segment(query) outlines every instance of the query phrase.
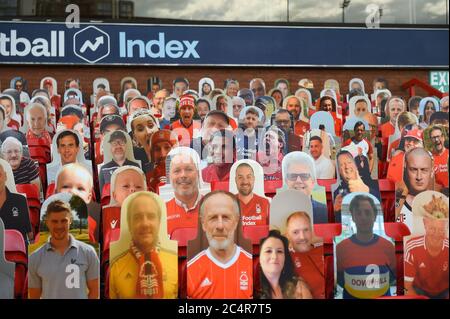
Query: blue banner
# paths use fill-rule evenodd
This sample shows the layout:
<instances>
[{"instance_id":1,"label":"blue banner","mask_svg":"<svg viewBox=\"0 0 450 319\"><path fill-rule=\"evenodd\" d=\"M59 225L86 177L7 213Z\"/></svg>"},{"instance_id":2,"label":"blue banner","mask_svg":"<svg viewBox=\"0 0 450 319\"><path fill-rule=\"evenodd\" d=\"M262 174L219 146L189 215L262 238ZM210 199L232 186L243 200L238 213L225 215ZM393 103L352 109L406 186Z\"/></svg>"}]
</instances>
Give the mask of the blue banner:
<instances>
[{"instance_id":1,"label":"blue banner","mask_svg":"<svg viewBox=\"0 0 450 319\"><path fill-rule=\"evenodd\" d=\"M447 68L449 63L448 29L385 29L349 28L231 26L146 25L132 24L80 24L80 28L69 28L63 23L17 22L0 22L0 63L73 64L116 65L188 65L211 66L287 66L372 67L406 67Z\"/></svg>"}]
</instances>

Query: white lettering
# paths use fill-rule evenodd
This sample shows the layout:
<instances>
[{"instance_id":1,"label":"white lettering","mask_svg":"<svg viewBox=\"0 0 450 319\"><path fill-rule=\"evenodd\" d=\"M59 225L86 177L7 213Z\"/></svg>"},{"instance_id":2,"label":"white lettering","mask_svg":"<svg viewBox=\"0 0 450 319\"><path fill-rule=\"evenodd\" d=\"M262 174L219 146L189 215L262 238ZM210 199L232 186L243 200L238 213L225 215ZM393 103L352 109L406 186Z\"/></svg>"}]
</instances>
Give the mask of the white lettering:
<instances>
[{"instance_id":1,"label":"white lettering","mask_svg":"<svg viewBox=\"0 0 450 319\"><path fill-rule=\"evenodd\" d=\"M65 272L70 274L66 277L65 284L68 289L80 288L80 270L78 265L74 264L68 264L66 268Z\"/></svg>"},{"instance_id":2,"label":"white lettering","mask_svg":"<svg viewBox=\"0 0 450 319\"><path fill-rule=\"evenodd\" d=\"M41 38L30 39L23 37L18 37L17 30L11 30L9 36L4 33L0 33L0 56L17 56L22 57L30 55L37 57L65 57L65 31L51 31L49 37L51 39ZM9 42L9 48L7 47Z\"/></svg>"}]
</instances>

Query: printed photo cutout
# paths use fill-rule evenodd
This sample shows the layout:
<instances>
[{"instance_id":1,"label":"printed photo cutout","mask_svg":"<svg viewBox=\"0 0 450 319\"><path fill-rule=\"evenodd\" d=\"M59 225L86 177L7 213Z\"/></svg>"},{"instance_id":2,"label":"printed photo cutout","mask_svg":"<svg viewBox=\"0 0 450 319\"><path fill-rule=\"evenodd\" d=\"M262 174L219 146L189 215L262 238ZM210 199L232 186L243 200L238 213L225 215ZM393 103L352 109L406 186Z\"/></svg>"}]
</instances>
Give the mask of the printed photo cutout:
<instances>
[{"instance_id":1,"label":"printed photo cutout","mask_svg":"<svg viewBox=\"0 0 450 319\"><path fill-rule=\"evenodd\" d=\"M162 113L162 117L159 121L161 129L170 128L170 124L176 119L177 113L177 99L173 97L169 97L164 100L163 104Z\"/></svg>"},{"instance_id":2,"label":"printed photo cutout","mask_svg":"<svg viewBox=\"0 0 450 319\"><path fill-rule=\"evenodd\" d=\"M47 110L43 104L37 103L33 103L26 106L24 112L24 118L23 125L19 130L27 136L27 140L39 140L38 144L50 146L51 142L51 138L49 133L52 129L48 125L48 114ZM32 118L36 119L32 126L31 122Z\"/></svg>"},{"instance_id":3,"label":"printed photo cutout","mask_svg":"<svg viewBox=\"0 0 450 319\"><path fill-rule=\"evenodd\" d=\"M401 139L405 135L407 131L412 129L419 128L423 132L419 125L419 121L415 114L405 111L398 114L395 123L395 129L393 134L389 136L388 150L387 157L388 160L392 158L395 154L396 150L399 146Z\"/></svg>"},{"instance_id":4,"label":"printed photo cutout","mask_svg":"<svg viewBox=\"0 0 450 319\"><path fill-rule=\"evenodd\" d=\"M253 91L247 88L242 88L242 89L238 91L237 96L243 98L246 104L246 106L249 106L254 105L255 97Z\"/></svg>"},{"instance_id":5,"label":"printed photo cutout","mask_svg":"<svg viewBox=\"0 0 450 319\"><path fill-rule=\"evenodd\" d=\"M309 154L314 160L316 169L316 179L334 179L336 175L335 162L330 156L335 156L335 150L333 146L334 144L333 137L331 136L323 130L314 129L307 132L305 137L303 149L305 153Z\"/></svg>"},{"instance_id":6,"label":"printed photo cutout","mask_svg":"<svg viewBox=\"0 0 450 319\"><path fill-rule=\"evenodd\" d=\"M92 164L84 158L83 139L79 132L73 130L65 129L56 133L52 140L52 162L47 165L47 182L49 185L55 183L56 178L56 174L61 166L72 163L78 163L83 166L92 174Z\"/></svg>"},{"instance_id":7,"label":"printed photo cutout","mask_svg":"<svg viewBox=\"0 0 450 319\"><path fill-rule=\"evenodd\" d=\"M236 134L236 151L238 159L251 159L256 160L256 155L260 138L263 133L262 127L264 126L265 118L263 111L259 108L255 106L245 106L241 111L239 118L239 129Z\"/></svg>"},{"instance_id":8,"label":"printed photo cutout","mask_svg":"<svg viewBox=\"0 0 450 319\"><path fill-rule=\"evenodd\" d=\"M250 81L249 86L251 91L253 92L255 99L262 96L266 95L266 85L263 79L261 78L254 78Z\"/></svg>"},{"instance_id":9,"label":"printed photo cutout","mask_svg":"<svg viewBox=\"0 0 450 319\"><path fill-rule=\"evenodd\" d=\"M392 95L392 93L387 89L380 89L382 90L377 90L376 92L372 94L372 101L374 101L375 105L375 111L377 111L373 113L375 113L382 115L387 113L383 110L382 104L382 101L385 100L389 99Z\"/></svg>"},{"instance_id":10,"label":"printed photo cutout","mask_svg":"<svg viewBox=\"0 0 450 319\"><path fill-rule=\"evenodd\" d=\"M365 93L365 88L363 80L359 78L352 78L349 82L349 91L356 89L360 90Z\"/></svg>"},{"instance_id":11,"label":"printed photo cutout","mask_svg":"<svg viewBox=\"0 0 450 319\"><path fill-rule=\"evenodd\" d=\"M343 199L350 193L360 192L365 193L369 193L379 200L380 203L381 199L381 193L380 195L378 180L372 178L370 174L368 160L365 156L357 154L357 149L347 146L342 148L336 156L336 173L337 179L336 183L331 186L333 201L334 218L337 223L341 222L341 211Z\"/></svg>"},{"instance_id":12,"label":"printed photo cutout","mask_svg":"<svg viewBox=\"0 0 450 319\"><path fill-rule=\"evenodd\" d=\"M448 267L449 257L449 246L448 242L449 234L449 198L442 194L434 191L424 191L416 196L413 202L413 226L411 231L412 235L404 239L405 244L404 259L404 280L405 294L410 296L419 295L425 296L434 299L449 299L449 271Z\"/></svg>"},{"instance_id":13,"label":"printed photo cutout","mask_svg":"<svg viewBox=\"0 0 450 319\"><path fill-rule=\"evenodd\" d=\"M307 89L303 88L299 88L295 93L295 96L304 100L306 103L307 108L303 110L302 110L304 117L310 118L310 113L311 111L315 111L315 106L312 101L312 99L311 92Z\"/></svg>"},{"instance_id":14,"label":"printed photo cutout","mask_svg":"<svg viewBox=\"0 0 450 319\"><path fill-rule=\"evenodd\" d=\"M288 154L283 158L282 165L283 187L277 190L277 194L287 189L295 190L299 191L311 199L314 223L319 224L328 222L328 211L326 203L326 198L325 187L317 185L315 162L310 155L304 152L295 151Z\"/></svg>"},{"instance_id":15,"label":"printed photo cutout","mask_svg":"<svg viewBox=\"0 0 450 319\"><path fill-rule=\"evenodd\" d=\"M123 203L127 197L134 193L147 190L146 178L145 175L141 169L135 166L123 166L116 169L112 175L111 180L109 204L102 207L102 222L104 250L109 247L109 243L111 238L111 231L115 229L120 229L120 211Z\"/></svg>"},{"instance_id":16,"label":"printed photo cutout","mask_svg":"<svg viewBox=\"0 0 450 319\"><path fill-rule=\"evenodd\" d=\"M240 97L236 96L232 98L232 114L231 118L237 123L238 123L238 121L240 113L242 110L246 105L245 100ZM231 115L229 114L228 114L229 116Z\"/></svg>"},{"instance_id":17,"label":"printed photo cutout","mask_svg":"<svg viewBox=\"0 0 450 319\"><path fill-rule=\"evenodd\" d=\"M419 104L419 112L420 118L419 116L420 124L419 124L424 130L430 123L430 119L432 114L439 111L440 109L439 101L436 99L432 97L426 97L421 100Z\"/></svg>"},{"instance_id":18,"label":"printed photo cutout","mask_svg":"<svg viewBox=\"0 0 450 319\"><path fill-rule=\"evenodd\" d=\"M19 97L20 103L21 105L25 105L29 103L30 99L30 97L28 91L28 81L22 77L14 77L10 82L10 88L17 90L19 93Z\"/></svg>"},{"instance_id":19,"label":"printed photo cutout","mask_svg":"<svg viewBox=\"0 0 450 319\"><path fill-rule=\"evenodd\" d=\"M448 126L440 125L433 125L424 130L424 146L428 151L432 153L434 161L435 181L443 188L442 191L446 190L448 195L449 181L448 167L449 159L449 151L448 147L449 139L449 130Z\"/></svg>"},{"instance_id":20,"label":"printed photo cutout","mask_svg":"<svg viewBox=\"0 0 450 319\"><path fill-rule=\"evenodd\" d=\"M356 117L349 117L344 125L342 139L343 137L343 145L342 149L345 149L351 152L356 162L360 165L359 167L360 173L372 177L372 173L374 166L375 148L370 139L370 129L368 123L363 119ZM364 158L355 159L359 156L364 156Z\"/></svg>"},{"instance_id":21,"label":"printed photo cutout","mask_svg":"<svg viewBox=\"0 0 450 319\"><path fill-rule=\"evenodd\" d=\"M283 291L283 298L312 299L325 299L325 283L323 249L323 239L315 235L314 228L315 221L313 211L314 207L309 197L296 190L283 190L275 195L271 203L270 210L270 229L279 231L281 235L287 238L289 245L289 254L291 258L297 278L297 289L290 288L294 291ZM264 274L270 274L264 269L265 265L263 260L265 252L262 245L260 247L260 266L258 270L262 271L259 284L264 295L266 294Z\"/></svg>"},{"instance_id":22,"label":"printed photo cutout","mask_svg":"<svg viewBox=\"0 0 450 319\"><path fill-rule=\"evenodd\" d=\"M6 130L8 126L9 127L18 131L21 126L22 120L22 116L17 111L16 101L15 100L13 96L6 94L0 94L0 104L4 109L4 118L5 124L3 130Z\"/></svg>"},{"instance_id":23,"label":"printed photo cutout","mask_svg":"<svg viewBox=\"0 0 450 319\"><path fill-rule=\"evenodd\" d=\"M367 97L363 96L353 96L349 101L349 117L358 117L362 118L364 117L366 113L371 113L372 109L371 108L371 103L369 99Z\"/></svg>"},{"instance_id":24,"label":"printed photo cutout","mask_svg":"<svg viewBox=\"0 0 450 319\"><path fill-rule=\"evenodd\" d=\"M324 111L317 111L310 117L310 130L318 129L326 132L329 138L331 153L330 158L335 158L336 152L340 149L341 145L341 139L337 136L336 132L335 121L331 113Z\"/></svg>"},{"instance_id":25,"label":"printed photo cutout","mask_svg":"<svg viewBox=\"0 0 450 319\"><path fill-rule=\"evenodd\" d=\"M68 88L64 93L64 102L66 102L70 99L74 99L78 101L78 105L81 105L79 106L84 105L82 92L78 89L74 88Z\"/></svg>"},{"instance_id":26,"label":"printed photo cutout","mask_svg":"<svg viewBox=\"0 0 450 319\"><path fill-rule=\"evenodd\" d=\"M214 82L211 78L207 77L203 77L205 78L200 79L198 86L199 97L208 97L215 88L215 86Z\"/></svg>"},{"instance_id":27,"label":"printed photo cutout","mask_svg":"<svg viewBox=\"0 0 450 319\"><path fill-rule=\"evenodd\" d=\"M255 102L255 106L259 108L263 111L265 116L266 122L265 124L268 125L270 124L270 119L273 113L276 109L276 103L275 99L269 96L263 96L258 98L257 98Z\"/></svg>"},{"instance_id":28,"label":"printed photo cutout","mask_svg":"<svg viewBox=\"0 0 450 319\"><path fill-rule=\"evenodd\" d=\"M338 81L334 79L329 79L324 82L324 89L332 89L336 94L340 94L340 86Z\"/></svg>"},{"instance_id":29,"label":"printed photo cutout","mask_svg":"<svg viewBox=\"0 0 450 319\"><path fill-rule=\"evenodd\" d=\"M210 184L203 181L202 175L199 169L200 161L199 155L195 150L185 147L176 147L169 152L166 159L166 170L167 184L163 186L159 187L159 193L162 199L166 202L167 212L167 220L168 234L171 236L174 230L178 228L196 228L198 223L198 215L199 203L202 197L211 191Z\"/></svg>"},{"instance_id":30,"label":"printed photo cutout","mask_svg":"<svg viewBox=\"0 0 450 319\"><path fill-rule=\"evenodd\" d=\"M290 95L290 84L288 80L283 78L278 78L280 79L276 79L274 83L274 88L279 89L282 93L284 98Z\"/></svg>"},{"instance_id":31,"label":"printed photo cutout","mask_svg":"<svg viewBox=\"0 0 450 319\"><path fill-rule=\"evenodd\" d=\"M4 202L0 208L0 217L3 221L5 229L14 229L20 232L26 245L30 242L33 242L34 236L33 226L38 223L35 211L30 214L26 197L22 194L17 193L13 172L9 163L2 159L0 159L0 192L4 197Z\"/></svg>"},{"instance_id":32,"label":"printed photo cutout","mask_svg":"<svg viewBox=\"0 0 450 319\"><path fill-rule=\"evenodd\" d=\"M57 81L52 77L47 76L47 77L42 78L40 82L40 88L43 89L47 90L51 98L58 95L57 90Z\"/></svg>"},{"instance_id":33,"label":"printed photo cutout","mask_svg":"<svg viewBox=\"0 0 450 319\"><path fill-rule=\"evenodd\" d=\"M225 113L230 116L231 114L232 116L232 99L226 95L222 94L218 95L217 95L212 99L211 110L219 110Z\"/></svg>"},{"instance_id":34,"label":"printed photo cutout","mask_svg":"<svg viewBox=\"0 0 450 319\"><path fill-rule=\"evenodd\" d=\"M196 238L188 242L187 285L187 297L193 299L251 299L253 295L253 267L251 242L244 238L239 204L236 196L229 192L216 190L203 197L200 203L197 232Z\"/></svg>"},{"instance_id":35,"label":"printed photo cutout","mask_svg":"<svg viewBox=\"0 0 450 319\"><path fill-rule=\"evenodd\" d=\"M319 102L323 97L327 96L332 98L334 102L335 108L335 110L333 110L337 119L342 120L342 106L340 103L340 95L333 89L329 88L327 89L323 89L320 93L320 98Z\"/></svg>"},{"instance_id":36,"label":"printed photo cutout","mask_svg":"<svg viewBox=\"0 0 450 319\"><path fill-rule=\"evenodd\" d=\"M145 191L141 191L128 196L122 205L121 214L120 240L111 243L110 252L109 294L111 299L173 299L177 297L178 291L178 253L177 242L169 239L167 233L167 218L165 204L157 194Z\"/></svg>"},{"instance_id":37,"label":"printed photo cutout","mask_svg":"<svg viewBox=\"0 0 450 319\"><path fill-rule=\"evenodd\" d=\"M14 262L11 262L6 259L6 249L8 249L11 243L7 242L8 239L2 219L0 217L0 299L13 299L15 291L15 268L16 266ZM26 251L23 252L26 254Z\"/></svg>"},{"instance_id":38,"label":"printed photo cutout","mask_svg":"<svg viewBox=\"0 0 450 319\"><path fill-rule=\"evenodd\" d=\"M128 134L122 130L118 130L107 134L106 134L101 146L104 152L104 161L98 168L99 185L101 194L105 193L109 193L107 187L110 187L111 177L115 170L123 166L134 166L142 169L141 160L137 160L134 156L132 140Z\"/></svg>"},{"instance_id":39,"label":"printed photo cutout","mask_svg":"<svg viewBox=\"0 0 450 319\"><path fill-rule=\"evenodd\" d=\"M383 214L380 203L372 194L357 192L345 196L342 202L342 234L334 238L335 260L335 299L372 299L384 296L391 296L396 294L396 259L394 242L385 234Z\"/></svg>"},{"instance_id":40,"label":"printed photo cutout","mask_svg":"<svg viewBox=\"0 0 450 319\"><path fill-rule=\"evenodd\" d=\"M229 191L237 196L241 210L242 225L243 225L245 234L245 227L258 226L267 226L269 223L269 214L270 200L265 196L264 187L264 174L262 166L257 162L252 160L244 159L235 162L231 168L230 172Z\"/></svg>"},{"instance_id":41,"label":"printed photo cutout","mask_svg":"<svg viewBox=\"0 0 450 319\"><path fill-rule=\"evenodd\" d=\"M396 197L395 212L395 217L396 221L405 223L411 231L413 224L413 216L412 207L414 199L417 195L424 191L431 190L435 190L435 184L434 161L432 155L426 149L419 147L412 149L405 153L403 166L402 181L395 183L395 193Z\"/></svg>"},{"instance_id":42,"label":"printed photo cutout","mask_svg":"<svg viewBox=\"0 0 450 319\"><path fill-rule=\"evenodd\" d=\"M98 251L99 245L90 244L88 232L88 208L84 200L76 195L62 193L50 196L43 204L41 209L40 232L39 241L29 246L28 252L29 256L28 275L28 293L30 299L99 299L99 280L100 276Z\"/></svg>"},{"instance_id":43,"label":"printed photo cutout","mask_svg":"<svg viewBox=\"0 0 450 319\"><path fill-rule=\"evenodd\" d=\"M287 137L286 136L285 131L275 125L271 125L264 130L259 130L258 139L258 146L256 156L257 162L262 166L264 175L264 181L271 182L282 181L282 161L284 156Z\"/></svg>"},{"instance_id":44,"label":"printed photo cutout","mask_svg":"<svg viewBox=\"0 0 450 319\"><path fill-rule=\"evenodd\" d=\"M296 96L292 95L287 97L283 101L283 106L282 108L287 110L293 115L294 123L294 133L302 137L310 127L310 120L308 116L305 116L305 110L307 110L306 100Z\"/></svg>"}]
</instances>

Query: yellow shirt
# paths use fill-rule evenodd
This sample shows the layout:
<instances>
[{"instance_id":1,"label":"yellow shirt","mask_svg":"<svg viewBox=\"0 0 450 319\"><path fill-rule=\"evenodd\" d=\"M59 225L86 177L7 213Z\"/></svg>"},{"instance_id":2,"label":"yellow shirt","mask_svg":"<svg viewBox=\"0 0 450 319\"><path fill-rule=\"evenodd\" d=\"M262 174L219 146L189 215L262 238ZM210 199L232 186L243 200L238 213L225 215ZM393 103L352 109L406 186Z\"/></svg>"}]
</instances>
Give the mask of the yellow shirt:
<instances>
[{"instance_id":1,"label":"yellow shirt","mask_svg":"<svg viewBox=\"0 0 450 319\"><path fill-rule=\"evenodd\" d=\"M129 251L126 251L113 262L110 270L109 285L109 294L111 299L131 299L136 298L136 285L138 278L138 264L136 260ZM173 299L177 298L178 292L178 259L176 254L175 254L162 249L159 252L159 256L163 270L163 279L164 299Z\"/></svg>"}]
</instances>

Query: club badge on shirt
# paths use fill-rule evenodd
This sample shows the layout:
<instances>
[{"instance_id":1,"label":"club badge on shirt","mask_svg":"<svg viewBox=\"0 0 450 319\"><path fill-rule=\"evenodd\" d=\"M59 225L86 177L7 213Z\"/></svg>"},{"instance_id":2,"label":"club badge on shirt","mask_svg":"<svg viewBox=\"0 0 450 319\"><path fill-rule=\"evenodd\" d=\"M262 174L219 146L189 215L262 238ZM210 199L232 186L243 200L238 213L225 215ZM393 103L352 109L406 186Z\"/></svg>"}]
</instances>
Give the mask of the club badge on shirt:
<instances>
[{"instance_id":1,"label":"club badge on shirt","mask_svg":"<svg viewBox=\"0 0 450 319\"><path fill-rule=\"evenodd\" d=\"M256 213L259 214L261 213L261 207L259 203L257 203L256 206Z\"/></svg>"},{"instance_id":2,"label":"club badge on shirt","mask_svg":"<svg viewBox=\"0 0 450 319\"><path fill-rule=\"evenodd\" d=\"M12 209L12 213L13 217L18 217L19 215L19 209L17 207L13 207Z\"/></svg>"}]
</instances>

